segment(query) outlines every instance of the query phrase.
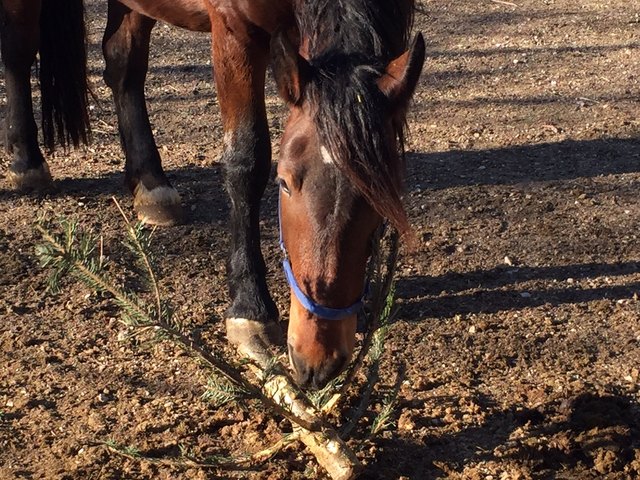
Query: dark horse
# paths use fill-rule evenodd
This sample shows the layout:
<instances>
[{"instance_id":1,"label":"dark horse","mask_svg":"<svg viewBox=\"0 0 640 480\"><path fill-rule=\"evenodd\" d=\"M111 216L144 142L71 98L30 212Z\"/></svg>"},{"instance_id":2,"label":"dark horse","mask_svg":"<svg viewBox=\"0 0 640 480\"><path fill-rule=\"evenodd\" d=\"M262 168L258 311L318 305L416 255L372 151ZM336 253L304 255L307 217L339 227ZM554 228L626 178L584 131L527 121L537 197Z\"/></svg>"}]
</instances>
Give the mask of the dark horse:
<instances>
[{"instance_id":1,"label":"dark horse","mask_svg":"<svg viewBox=\"0 0 640 480\"><path fill-rule=\"evenodd\" d=\"M224 128L225 185L231 200L231 250L228 265L228 280L232 302L226 317L228 339L248 351L274 339L278 312L266 286L264 260L260 249L259 204L270 174L271 152L264 98L265 72L270 62L279 92L290 108L278 163L279 209L285 269L292 291L288 339L291 363L299 384L319 387L339 373L351 357L372 235L385 219L402 233L410 229L401 201L403 133L406 111L424 63L424 42L420 35L409 43L414 0L108 0L108 22L103 41L106 68L104 76L114 95L122 145L126 156L125 179L134 196L134 206L139 216L150 223L171 224L180 218L180 198L164 174L148 118L143 90L148 64L150 34L157 20L197 31L211 32L213 65ZM29 84L30 70L39 49L43 110L44 145L51 148L57 139L64 144L76 144L88 138L82 0L1 0L2 48L8 101L7 148L14 155L10 173L18 188L39 188L52 180L38 145Z\"/></svg>"}]
</instances>

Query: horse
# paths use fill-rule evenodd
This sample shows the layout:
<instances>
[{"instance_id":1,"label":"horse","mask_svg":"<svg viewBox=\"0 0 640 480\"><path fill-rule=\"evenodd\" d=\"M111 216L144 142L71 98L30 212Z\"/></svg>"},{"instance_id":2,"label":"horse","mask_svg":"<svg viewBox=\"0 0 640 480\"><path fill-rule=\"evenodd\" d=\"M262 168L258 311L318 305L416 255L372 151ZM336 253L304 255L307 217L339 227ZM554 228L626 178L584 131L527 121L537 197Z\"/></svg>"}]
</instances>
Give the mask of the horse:
<instances>
[{"instance_id":1,"label":"horse","mask_svg":"<svg viewBox=\"0 0 640 480\"><path fill-rule=\"evenodd\" d=\"M102 44L106 64L104 78L114 97L122 146L125 154L125 180L133 195L134 208L141 219L152 224L169 225L181 220L180 197L163 172L147 114L144 91L152 29L157 21L211 34L214 77L224 129L224 181L230 201L230 249L227 265L227 280L231 302L225 316L227 339L247 353L280 341L277 309L265 283L266 268L260 245L259 208L271 172L271 144L267 121L264 94L266 72L270 64L277 88L289 111L282 137L277 169L279 227L284 269L291 293L287 339L289 358L295 380L303 387L319 388L338 375L350 361L355 345L357 315L363 302L367 261L376 231L387 221L403 235L411 230L401 199L402 192L406 114L426 57L422 34L410 38L415 0L108 0L108 18ZM29 72L39 46L41 75L54 76L42 84L44 145L51 148L55 140L76 145L90 136L86 108L86 73L80 59L83 54L82 0L2 0L2 49L8 98L7 144L14 157L11 172L17 186L38 187L51 179L38 145L29 87Z\"/></svg>"}]
</instances>

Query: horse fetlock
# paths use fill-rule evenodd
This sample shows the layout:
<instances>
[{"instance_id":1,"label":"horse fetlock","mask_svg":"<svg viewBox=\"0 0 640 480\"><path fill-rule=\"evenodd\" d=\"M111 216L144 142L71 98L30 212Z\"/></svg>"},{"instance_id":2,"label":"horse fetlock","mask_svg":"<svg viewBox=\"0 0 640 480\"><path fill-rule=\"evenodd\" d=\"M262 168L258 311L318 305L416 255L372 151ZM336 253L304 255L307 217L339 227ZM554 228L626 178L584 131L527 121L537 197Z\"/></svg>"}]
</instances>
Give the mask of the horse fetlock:
<instances>
[{"instance_id":1,"label":"horse fetlock","mask_svg":"<svg viewBox=\"0 0 640 480\"><path fill-rule=\"evenodd\" d=\"M180 204L181 201L180 196L174 188L170 186L160 186L153 188L150 190L145 187L143 183L139 183L135 188L134 195L134 207L149 205L173 205Z\"/></svg>"},{"instance_id":2,"label":"horse fetlock","mask_svg":"<svg viewBox=\"0 0 640 480\"><path fill-rule=\"evenodd\" d=\"M43 191L50 190L53 186L53 180L48 166L46 162L44 162L36 168L31 168L24 171L18 171L12 168L9 169L8 175L8 179L13 188L20 191Z\"/></svg>"},{"instance_id":3,"label":"horse fetlock","mask_svg":"<svg viewBox=\"0 0 640 480\"><path fill-rule=\"evenodd\" d=\"M184 219L184 212L181 203L181 198L177 191L171 186L159 186L149 190L140 182L134 190L134 208L139 218L142 222L150 225L169 226L181 223Z\"/></svg>"}]
</instances>

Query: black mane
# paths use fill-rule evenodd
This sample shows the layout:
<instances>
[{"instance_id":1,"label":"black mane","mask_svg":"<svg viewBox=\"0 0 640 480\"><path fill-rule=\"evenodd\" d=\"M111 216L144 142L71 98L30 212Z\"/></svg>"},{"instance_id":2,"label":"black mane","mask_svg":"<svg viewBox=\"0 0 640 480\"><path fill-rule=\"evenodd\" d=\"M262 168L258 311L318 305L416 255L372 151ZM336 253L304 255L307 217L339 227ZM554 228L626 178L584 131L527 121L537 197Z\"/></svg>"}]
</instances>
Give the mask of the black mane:
<instances>
[{"instance_id":1,"label":"black mane","mask_svg":"<svg viewBox=\"0 0 640 480\"><path fill-rule=\"evenodd\" d=\"M297 14L298 24L302 38L307 39L309 44L309 56L313 58L333 49L348 54L354 53L369 56L388 61L402 53L406 47L413 20L414 0L298 0Z\"/></svg>"},{"instance_id":2,"label":"black mane","mask_svg":"<svg viewBox=\"0 0 640 480\"><path fill-rule=\"evenodd\" d=\"M395 140L388 138L388 123L391 118L391 106L377 86L376 80L382 75L388 62L406 50L413 17L414 0L299 0L298 21L302 42L306 46L311 68L311 78L305 93L309 102L316 108L315 123L321 144L328 149L341 172L382 216L388 219L403 233L409 229L407 218L401 201L403 165L404 119L393 121Z\"/></svg>"}]
</instances>

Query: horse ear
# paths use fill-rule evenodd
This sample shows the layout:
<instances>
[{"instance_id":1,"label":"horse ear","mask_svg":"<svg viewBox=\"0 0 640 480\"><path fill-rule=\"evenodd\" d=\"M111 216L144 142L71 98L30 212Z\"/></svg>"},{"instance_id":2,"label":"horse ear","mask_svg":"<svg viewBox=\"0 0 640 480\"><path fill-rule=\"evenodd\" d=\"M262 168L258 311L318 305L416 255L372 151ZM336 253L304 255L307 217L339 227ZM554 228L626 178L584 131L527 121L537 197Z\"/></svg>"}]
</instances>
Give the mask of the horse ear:
<instances>
[{"instance_id":1,"label":"horse ear","mask_svg":"<svg viewBox=\"0 0 640 480\"><path fill-rule=\"evenodd\" d=\"M298 102L302 96L302 92L309 76L309 64L297 51L284 30L278 30L272 35L270 47L271 53L271 61L272 69L280 96L289 104L294 104Z\"/></svg>"},{"instance_id":2,"label":"horse ear","mask_svg":"<svg viewBox=\"0 0 640 480\"><path fill-rule=\"evenodd\" d=\"M402 112L406 109L417 85L425 59L425 43L422 34L419 32L413 40L409 49L401 55L390 62L387 66L384 73L378 80L378 86L383 93L390 99L395 108L399 108Z\"/></svg>"}]
</instances>

